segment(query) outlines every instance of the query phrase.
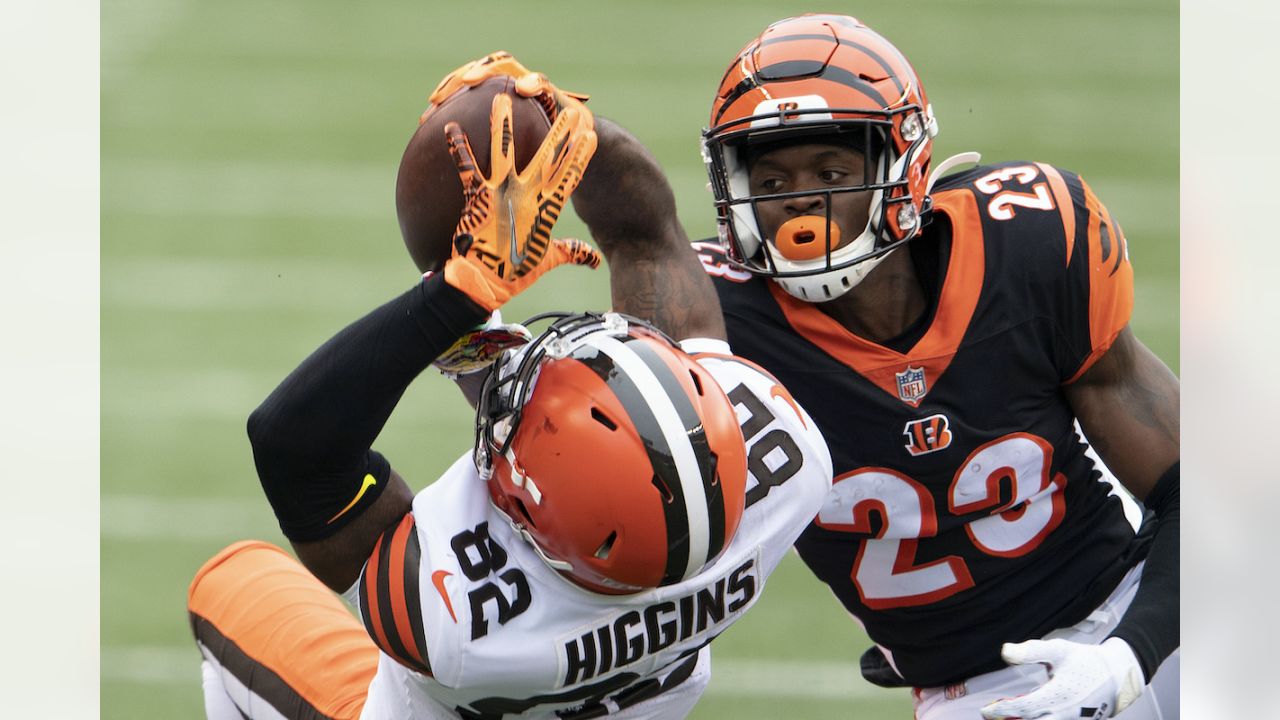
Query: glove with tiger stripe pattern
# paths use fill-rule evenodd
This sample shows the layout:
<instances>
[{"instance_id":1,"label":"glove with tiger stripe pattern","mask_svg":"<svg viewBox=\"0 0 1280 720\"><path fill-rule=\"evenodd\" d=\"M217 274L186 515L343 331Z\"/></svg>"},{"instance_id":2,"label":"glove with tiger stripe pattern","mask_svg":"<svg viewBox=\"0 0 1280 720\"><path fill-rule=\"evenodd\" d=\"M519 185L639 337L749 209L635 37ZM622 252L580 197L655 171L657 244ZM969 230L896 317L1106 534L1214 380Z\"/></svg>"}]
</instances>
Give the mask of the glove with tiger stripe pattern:
<instances>
[{"instance_id":1,"label":"glove with tiger stripe pattern","mask_svg":"<svg viewBox=\"0 0 1280 720\"><path fill-rule=\"evenodd\" d=\"M534 98L541 104L549 119L554 121L565 107L581 104L590 98L586 94L562 90L551 83L544 73L531 71L506 51L497 51L469 62L449 73L437 86L428 98L429 106L420 119L420 125L434 108L462 89L478 85L488 79L495 77L509 77L515 80L515 91L522 97Z\"/></svg>"},{"instance_id":2,"label":"glove with tiger stripe pattern","mask_svg":"<svg viewBox=\"0 0 1280 720\"><path fill-rule=\"evenodd\" d=\"M601 255L582 240L551 238L551 231L569 197L580 181L597 144L593 115L578 102L562 108L532 160L520 173L514 169L511 96L502 93L494 97L490 119L491 144L490 173L486 178L479 169L466 134L455 121L445 125L445 134L464 189L464 208L453 237L452 254L444 268L445 280L487 310L495 310L551 269L564 263L598 267Z\"/></svg>"}]
</instances>

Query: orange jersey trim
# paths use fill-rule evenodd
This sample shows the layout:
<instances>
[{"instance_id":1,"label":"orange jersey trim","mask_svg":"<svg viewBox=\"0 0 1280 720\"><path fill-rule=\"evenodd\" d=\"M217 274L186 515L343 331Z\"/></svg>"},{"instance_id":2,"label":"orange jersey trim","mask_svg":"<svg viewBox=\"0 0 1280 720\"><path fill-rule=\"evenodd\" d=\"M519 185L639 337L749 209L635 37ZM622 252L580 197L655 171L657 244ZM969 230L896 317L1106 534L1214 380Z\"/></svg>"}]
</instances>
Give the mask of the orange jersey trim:
<instances>
[{"instance_id":1,"label":"orange jersey trim","mask_svg":"<svg viewBox=\"0 0 1280 720\"><path fill-rule=\"evenodd\" d=\"M361 611L366 629L377 646L385 651L391 646L387 637L382 620L376 589L377 578L379 574L382 555L381 551L385 538L385 533L377 542L371 555L366 564L360 583L360 589Z\"/></svg>"},{"instance_id":2,"label":"orange jersey trim","mask_svg":"<svg viewBox=\"0 0 1280 720\"><path fill-rule=\"evenodd\" d=\"M418 645L410 620L410 612L420 612L420 607L409 608L407 604L408 591L405 572L388 572L389 586L389 598L391 602L396 632L412 659L421 664L423 660L423 651ZM415 532L415 525L411 515L406 515L394 532L390 546L390 560L389 569L405 568L409 533ZM412 576L417 577L416 571ZM414 559L415 566L418 559Z\"/></svg>"},{"instance_id":3,"label":"orange jersey trim","mask_svg":"<svg viewBox=\"0 0 1280 720\"><path fill-rule=\"evenodd\" d=\"M909 366L923 367L929 387L933 387L949 366L970 323L982 289L985 273L985 252L980 214L972 193L939 193L935 210L948 214L954 228L951 253L935 316L926 333L907 353L903 354L856 335L822 312L817 306L794 298L775 283L768 283L769 289L790 325L805 338L894 397L899 397L896 374Z\"/></svg>"},{"instance_id":4,"label":"orange jersey trim","mask_svg":"<svg viewBox=\"0 0 1280 720\"><path fill-rule=\"evenodd\" d=\"M421 617L419 578L421 553L413 514L408 512L397 525L384 532L375 545L360 581L361 609L365 626L370 636L382 651L401 664L417 672L430 675L426 640Z\"/></svg>"},{"instance_id":5,"label":"orange jersey trim","mask_svg":"<svg viewBox=\"0 0 1280 720\"><path fill-rule=\"evenodd\" d=\"M1035 164L1047 178L1050 186L1055 203L1059 210L1063 224L1066 249L1065 254L1065 264L1069 266L1074 248L1076 228L1075 223L1075 207L1065 181L1057 169L1047 164L1037 162Z\"/></svg>"}]
</instances>

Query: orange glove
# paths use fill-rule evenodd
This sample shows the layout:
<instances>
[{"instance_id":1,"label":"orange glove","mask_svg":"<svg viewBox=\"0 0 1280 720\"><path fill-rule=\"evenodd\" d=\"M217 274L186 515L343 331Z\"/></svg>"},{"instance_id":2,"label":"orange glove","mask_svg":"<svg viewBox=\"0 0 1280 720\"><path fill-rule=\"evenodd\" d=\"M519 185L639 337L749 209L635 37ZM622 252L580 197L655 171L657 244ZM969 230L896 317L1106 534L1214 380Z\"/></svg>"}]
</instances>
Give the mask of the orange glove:
<instances>
[{"instance_id":1,"label":"orange glove","mask_svg":"<svg viewBox=\"0 0 1280 720\"><path fill-rule=\"evenodd\" d=\"M479 172L468 138L456 122L446 124L445 131L464 189L464 208L453 238L453 254L444 267L445 281L491 312L528 287L550 269L565 263L598 267L601 255L581 240L550 238L551 230L572 193L577 186L596 147L593 117L584 107L566 107L555 120L537 152L522 173L514 169L511 97L502 93L494 97L490 120L491 142L490 177Z\"/></svg>"},{"instance_id":2,"label":"orange glove","mask_svg":"<svg viewBox=\"0 0 1280 720\"><path fill-rule=\"evenodd\" d=\"M498 51L467 63L448 74L437 86L429 97L430 107L421 115L419 124L425 121L431 111L461 89L474 86L490 78L506 76L514 79L516 92L521 96L535 98L541 103L550 120L554 122L565 107L576 105L580 107L589 97L585 94L563 91L551 84L544 74L530 71L506 51Z\"/></svg>"}]
</instances>

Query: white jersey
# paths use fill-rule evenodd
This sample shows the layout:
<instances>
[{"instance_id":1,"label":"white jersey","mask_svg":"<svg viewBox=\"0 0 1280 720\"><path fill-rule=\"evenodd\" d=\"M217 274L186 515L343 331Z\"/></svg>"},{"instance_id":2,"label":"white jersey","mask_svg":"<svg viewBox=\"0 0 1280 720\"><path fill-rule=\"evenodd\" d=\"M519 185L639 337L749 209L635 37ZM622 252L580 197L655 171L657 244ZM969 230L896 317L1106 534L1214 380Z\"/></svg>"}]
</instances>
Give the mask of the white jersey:
<instances>
[{"instance_id":1,"label":"white jersey","mask_svg":"<svg viewBox=\"0 0 1280 720\"><path fill-rule=\"evenodd\" d=\"M403 524L404 547L375 551L360 581L345 596L359 607L367 629L384 652L362 716L367 719L457 717L486 719L584 717L661 705L662 695L683 683L708 656L707 644L746 612L758 600L766 579L822 504L831 484L831 460L814 422L768 374L728 354L728 345L718 341L696 340L682 344L711 373L734 404L748 448L747 504L735 536L718 559L686 581L629 595L607 596L586 591L549 568L492 504L468 453L414 499L412 519ZM704 669L690 705L709 677ZM429 650L415 655L408 646L421 644ZM430 675L424 673L417 657L429 663Z\"/></svg>"}]
</instances>

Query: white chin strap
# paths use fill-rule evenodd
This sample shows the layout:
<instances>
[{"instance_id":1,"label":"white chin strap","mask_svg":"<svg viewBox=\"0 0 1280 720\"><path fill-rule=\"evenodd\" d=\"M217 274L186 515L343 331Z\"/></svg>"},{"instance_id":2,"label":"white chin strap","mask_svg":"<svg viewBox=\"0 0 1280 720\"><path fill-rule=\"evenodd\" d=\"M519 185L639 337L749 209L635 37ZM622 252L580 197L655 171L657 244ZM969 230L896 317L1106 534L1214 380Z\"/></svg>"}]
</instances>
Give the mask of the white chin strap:
<instances>
[{"instance_id":1,"label":"white chin strap","mask_svg":"<svg viewBox=\"0 0 1280 720\"><path fill-rule=\"evenodd\" d=\"M807 302L824 302L836 299L850 291L886 258L895 251L891 251L843 268L797 277L773 278L788 294ZM875 246L877 231L870 220L867 226L853 242L830 254L831 264L836 265L850 258L871 253ZM977 164L980 160L980 153L967 152L950 157L938 164L930 176L926 188L926 195L931 191L934 184L947 171L961 164ZM793 261L782 258L774 248L777 268L783 271L795 271L826 266L826 258L801 261ZM870 204L870 218L878 218L883 196L883 191L875 191ZM905 156L893 165L890 175L895 177L908 160Z\"/></svg>"}]
</instances>

